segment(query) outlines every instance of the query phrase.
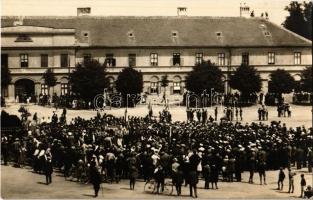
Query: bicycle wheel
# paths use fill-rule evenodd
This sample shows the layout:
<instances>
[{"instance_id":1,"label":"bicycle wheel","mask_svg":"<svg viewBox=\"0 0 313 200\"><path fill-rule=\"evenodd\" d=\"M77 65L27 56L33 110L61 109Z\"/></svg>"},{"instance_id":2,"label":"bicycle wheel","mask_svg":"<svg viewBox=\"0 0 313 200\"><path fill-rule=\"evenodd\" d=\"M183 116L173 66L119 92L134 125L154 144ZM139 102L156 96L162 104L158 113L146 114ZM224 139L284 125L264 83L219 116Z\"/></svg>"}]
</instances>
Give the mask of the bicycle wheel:
<instances>
[{"instance_id":1,"label":"bicycle wheel","mask_svg":"<svg viewBox=\"0 0 313 200\"><path fill-rule=\"evenodd\" d=\"M144 191L149 193L153 193L155 189L155 186L154 181L147 181L144 186Z\"/></svg>"},{"instance_id":2,"label":"bicycle wheel","mask_svg":"<svg viewBox=\"0 0 313 200\"><path fill-rule=\"evenodd\" d=\"M162 193L167 194L171 195L173 192L173 186L171 181L166 181L164 185L164 192Z\"/></svg>"}]
</instances>

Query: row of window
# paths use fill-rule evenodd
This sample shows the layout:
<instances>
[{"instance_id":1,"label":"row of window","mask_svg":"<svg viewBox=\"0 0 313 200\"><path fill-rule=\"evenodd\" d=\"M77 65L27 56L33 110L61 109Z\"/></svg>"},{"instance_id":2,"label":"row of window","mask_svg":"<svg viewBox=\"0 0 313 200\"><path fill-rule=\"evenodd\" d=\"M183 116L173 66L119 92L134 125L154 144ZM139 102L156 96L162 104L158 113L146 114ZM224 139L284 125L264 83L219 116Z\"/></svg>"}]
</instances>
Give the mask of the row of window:
<instances>
[{"instance_id":1,"label":"row of window","mask_svg":"<svg viewBox=\"0 0 313 200\"><path fill-rule=\"evenodd\" d=\"M29 67L29 58L28 54L20 54L20 65L22 68L26 68ZM69 67L69 58L68 54L61 54L60 65L61 67L66 68L64 67ZM44 67L48 67L48 54L42 54L40 55L41 61L41 67L46 68Z\"/></svg>"},{"instance_id":2,"label":"row of window","mask_svg":"<svg viewBox=\"0 0 313 200\"><path fill-rule=\"evenodd\" d=\"M105 62L108 67L116 66L116 61L114 57L114 54L106 54L106 57ZM181 64L181 60L180 53L173 53L172 61L173 66L180 66ZM150 56L150 65L153 66L158 66L158 54L156 53L151 53ZM218 53L217 55L218 59L217 64L219 66L224 66L225 64L225 53ZM129 54L128 57L128 63L130 67L136 66L136 54ZM203 53L196 53L195 56L195 65L200 65L203 61ZM242 54L242 64L249 65L249 53L245 52L243 53ZM294 55L294 64L301 64L301 52L295 52ZM268 55L268 64L275 64L275 53L273 52L269 52ZM91 54L85 54L83 57L85 61L91 59Z\"/></svg>"},{"instance_id":3,"label":"row of window","mask_svg":"<svg viewBox=\"0 0 313 200\"><path fill-rule=\"evenodd\" d=\"M68 84L66 83L61 83L61 95L65 95L68 94ZM49 94L48 87L49 89L48 85L44 84L41 84L41 94L43 95L47 95Z\"/></svg>"},{"instance_id":4,"label":"row of window","mask_svg":"<svg viewBox=\"0 0 313 200\"><path fill-rule=\"evenodd\" d=\"M181 86L181 82L173 82L173 86L171 86L171 94L181 94L182 89ZM150 85L149 92L152 94L156 94L160 92L159 90L159 86L158 82L151 82Z\"/></svg>"},{"instance_id":5,"label":"row of window","mask_svg":"<svg viewBox=\"0 0 313 200\"><path fill-rule=\"evenodd\" d=\"M114 54L106 54L105 63L107 67L112 67L116 66L116 59L114 58ZM68 54L60 54L60 65L62 68L69 67L70 63ZM20 65L23 69L29 67L29 58L28 54L20 54ZM181 66L181 57L180 53L173 53L172 62L173 66ZM158 53L150 53L150 62L151 66L158 66ZM136 66L136 54L128 54L128 63L130 67ZM217 64L219 66L225 66L225 53L218 53L217 55L218 59ZM40 59L41 57L41 67L48 67L48 54L41 54ZM203 53L195 53L195 65L201 64L203 60ZM268 52L268 64L275 64L275 52ZM294 64L301 64L301 52L294 52ZM246 53L242 53L242 64L249 65L249 53L244 52ZM1 65L8 66L8 54L1 54ZM84 61L92 59L91 54L84 54L83 57Z\"/></svg>"}]
</instances>

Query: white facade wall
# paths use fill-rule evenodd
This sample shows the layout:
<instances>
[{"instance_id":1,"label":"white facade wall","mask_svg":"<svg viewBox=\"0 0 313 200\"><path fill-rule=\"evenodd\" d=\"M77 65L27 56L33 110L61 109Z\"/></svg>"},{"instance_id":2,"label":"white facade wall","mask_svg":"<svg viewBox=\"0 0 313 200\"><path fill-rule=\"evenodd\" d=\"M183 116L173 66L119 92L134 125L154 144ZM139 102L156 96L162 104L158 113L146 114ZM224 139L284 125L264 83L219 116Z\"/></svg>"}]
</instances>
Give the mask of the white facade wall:
<instances>
[{"instance_id":1,"label":"white facade wall","mask_svg":"<svg viewBox=\"0 0 313 200\"><path fill-rule=\"evenodd\" d=\"M75 41L75 34L56 35L37 34L31 36L32 42L15 42L17 35L2 35L2 54L8 54L8 65L12 74L12 83L9 87L9 96L14 98L14 83L21 78L25 78L34 81L35 85L36 93L39 94L42 75L48 68L41 68L41 54L48 54L48 67L53 68L59 82L54 91L59 95L61 90L61 84L69 74L68 68L61 68L61 54L68 54L71 70L73 70L77 62L82 62L84 54L91 54L92 58L99 60L100 64L104 62L106 54L113 54L116 61L116 66L108 69L110 75L114 81L118 74L123 68L128 66L128 54L136 54L136 69L144 73L144 85L143 92L149 92L151 83L157 80L161 80L162 76L167 74L170 82L166 92L171 95L174 82L180 81L182 89L185 85L185 77L195 64L195 59L196 53L203 53L204 60L210 60L214 63L218 64L218 53L225 53L225 66L220 66L227 80L227 69L233 71L242 63L242 53L246 52L249 53L249 64L256 67L260 74L263 81L263 92L267 92L267 83L271 72L279 68L284 69L288 71L295 76L301 72L307 66L312 65L312 49L309 47L282 47L278 48L274 47L270 48L266 47L228 48L195 48L173 47L162 48L158 47L142 48L105 48L77 47ZM28 58L29 68L20 68L20 54L28 54ZM150 61L150 53L158 53L158 66L151 66ZM173 66L173 53L180 53L181 59L181 66ZM294 65L294 52L301 52L301 64ZM268 52L275 52L275 64L268 64ZM158 86L160 93L164 90Z\"/></svg>"}]
</instances>

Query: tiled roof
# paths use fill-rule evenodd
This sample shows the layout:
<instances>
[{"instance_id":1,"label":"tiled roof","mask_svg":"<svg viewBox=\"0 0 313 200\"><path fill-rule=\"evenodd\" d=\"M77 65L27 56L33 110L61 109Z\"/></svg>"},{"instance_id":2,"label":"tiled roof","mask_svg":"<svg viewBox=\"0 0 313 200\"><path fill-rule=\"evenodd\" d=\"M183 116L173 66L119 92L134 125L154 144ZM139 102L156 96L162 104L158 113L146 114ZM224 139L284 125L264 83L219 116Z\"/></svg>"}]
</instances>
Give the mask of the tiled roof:
<instances>
[{"instance_id":1,"label":"tiled roof","mask_svg":"<svg viewBox=\"0 0 313 200\"><path fill-rule=\"evenodd\" d=\"M191 47L195 46L200 47L244 47L285 46L311 46L312 42L262 18L224 17L206 17L204 16L194 17L189 16L183 17L108 17L86 16L80 17L43 17L24 17L22 25L48 27L63 29L76 29L76 36L79 42L85 42L83 33L88 32L89 42L89 46L110 47L171 47L178 46ZM19 17L1 17L1 27L13 26L13 22Z\"/></svg>"}]
</instances>

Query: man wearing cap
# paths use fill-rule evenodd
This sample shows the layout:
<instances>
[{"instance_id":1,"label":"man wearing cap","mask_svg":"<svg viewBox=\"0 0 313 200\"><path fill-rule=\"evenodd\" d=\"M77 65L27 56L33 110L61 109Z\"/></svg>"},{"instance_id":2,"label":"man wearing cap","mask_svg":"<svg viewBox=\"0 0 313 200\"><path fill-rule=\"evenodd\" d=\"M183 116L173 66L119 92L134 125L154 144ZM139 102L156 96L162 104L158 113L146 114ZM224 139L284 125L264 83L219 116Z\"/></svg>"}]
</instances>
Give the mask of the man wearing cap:
<instances>
[{"instance_id":1,"label":"man wearing cap","mask_svg":"<svg viewBox=\"0 0 313 200\"><path fill-rule=\"evenodd\" d=\"M12 146L13 146L13 150L15 161L15 165L16 167L20 167L20 152L19 154L21 146L19 139L20 138L16 138Z\"/></svg>"},{"instance_id":2,"label":"man wearing cap","mask_svg":"<svg viewBox=\"0 0 313 200\"><path fill-rule=\"evenodd\" d=\"M288 168L289 183L289 188L288 193L291 193L289 192L293 193L294 191L294 176L297 174L295 172L290 169L292 168Z\"/></svg>"},{"instance_id":3,"label":"man wearing cap","mask_svg":"<svg viewBox=\"0 0 313 200\"><path fill-rule=\"evenodd\" d=\"M189 181L188 181L190 188L190 196L193 197L193 191L195 196L197 199L197 185L198 181L197 166L198 166L200 162L200 158L198 154L197 153L196 149L194 149L192 154L189 159L190 163L190 169L188 177Z\"/></svg>"},{"instance_id":4,"label":"man wearing cap","mask_svg":"<svg viewBox=\"0 0 313 200\"><path fill-rule=\"evenodd\" d=\"M7 163L9 155L9 146L8 142L7 137L3 136L5 137L2 137L1 146L1 153L3 157L4 165L7 165Z\"/></svg>"},{"instance_id":5,"label":"man wearing cap","mask_svg":"<svg viewBox=\"0 0 313 200\"><path fill-rule=\"evenodd\" d=\"M181 188L183 181L183 172L181 170L180 164L178 162L177 158L175 158L173 159L172 170L172 180L173 186L174 184L177 192L177 196L180 196L181 194Z\"/></svg>"},{"instance_id":6,"label":"man wearing cap","mask_svg":"<svg viewBox=\"0 0 313 200\"><path fill-rule=\"evenodd\" d=\"M48 153L50 152L46 152L45 159L45 171L46 183L47 185L51 183L52 183L52 175L53 171L52 160L51 154Z\"/></svg>"},{"instance_id":7,"label":"man wearing cap","mask_svg":"<svg viewBox=\"0 0 313 200\"><path fill-rule=\"evenodd\" d=\"M95 162L91 162L90 169L90 181L92 184L94 189L95 195L96 198L98 195L98 193L100 189L100 185L102 181L101 180L101 176L96 166L96 163Z\"/></svg>"}]
</instances>

